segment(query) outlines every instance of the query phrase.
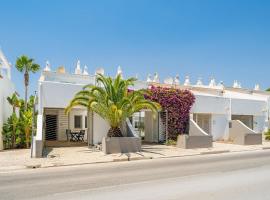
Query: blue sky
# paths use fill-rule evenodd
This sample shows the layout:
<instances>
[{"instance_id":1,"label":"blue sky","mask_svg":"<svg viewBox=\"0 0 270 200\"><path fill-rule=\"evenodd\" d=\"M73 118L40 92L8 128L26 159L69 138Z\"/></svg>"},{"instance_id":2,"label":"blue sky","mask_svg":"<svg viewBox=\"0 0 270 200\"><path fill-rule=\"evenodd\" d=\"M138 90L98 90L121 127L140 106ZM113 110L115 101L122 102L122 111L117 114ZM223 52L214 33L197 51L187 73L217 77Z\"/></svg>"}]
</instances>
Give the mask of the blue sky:
<instances>
[{"instance_id":1,"label":"blue sky","mask_svg":"<svg viewBox=\"0 0 270 200\"><path fill-rule=\"evenodd\" d=\"M211 76L215 77L217 81L223 80L226 85L232 85L233 80L237 79L241 82L243 87L253 88L255 83L259 83L262 88L267 88L270 84L268 80L270 72L270 1L250 0L148 0L88 0L64 0L29 1L2 0L0 15L0 46L13 65L17 57L24 53L34 58L43 68L47 59L55 70L60 64L65 66L68 71L73 71L78 58L82 65L87 64L90 73L94 73L96 68L103 67L107 74L114 75L119 64L123 67L124 77L138 75L140 79L145 79L148 73L158 72L162 78L179 74L182 82L185 76L189 75L192 82L196 82L198 77L202 77L204 83L208 83ZM13 79L19 92L23 94L23 76L13 68ZM31 76L31 91L35 91L40 73Z\"/></svg>"}]
</instances>

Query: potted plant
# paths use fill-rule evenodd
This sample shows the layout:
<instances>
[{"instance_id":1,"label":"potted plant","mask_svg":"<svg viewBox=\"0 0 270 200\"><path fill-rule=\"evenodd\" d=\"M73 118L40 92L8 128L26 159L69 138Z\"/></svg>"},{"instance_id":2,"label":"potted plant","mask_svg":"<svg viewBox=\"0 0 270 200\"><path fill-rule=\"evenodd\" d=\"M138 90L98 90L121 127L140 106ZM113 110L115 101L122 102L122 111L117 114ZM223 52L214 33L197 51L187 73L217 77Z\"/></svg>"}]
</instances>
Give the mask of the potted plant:
<instances>
[{"instance_id":1,"label":"potted plant","mask_svg":"<svg viewBox=\"0 0 270 200\"><path fill-rule=\"evenodd\" d=\"M85 86L83 90L77 93L66 109L66 112L69 112L72 107L80 105L96 113L104 119L110 125L110 129L108 130L107 137L103 139L102 148L105 153L121 153L135 151L140 151L141 142L140 138L136 137L123 137L127 133L123 133L121 129L121 125L130 117L136 112L138 112L143 109L149 109L155 112L160 108L159 104L145 98L145 95L149 92L145 90L139 90L133 91L128 88L133 85L136 80L135 78L123 79L120 74L114 79L110 77L106 77L98 73L96 79L97 84L95 86L91 85Z\"/></svg>"}]
</instances>

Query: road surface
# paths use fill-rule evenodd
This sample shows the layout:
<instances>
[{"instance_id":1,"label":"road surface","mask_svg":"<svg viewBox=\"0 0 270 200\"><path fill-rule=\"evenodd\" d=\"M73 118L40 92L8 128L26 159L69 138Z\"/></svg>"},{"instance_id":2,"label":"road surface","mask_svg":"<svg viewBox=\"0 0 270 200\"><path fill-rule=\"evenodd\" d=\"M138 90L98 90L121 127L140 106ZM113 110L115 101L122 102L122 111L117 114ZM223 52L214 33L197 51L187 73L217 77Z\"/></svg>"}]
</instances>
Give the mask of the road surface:
<instances>
[{"instance_id":1,"label":"road surface","mask_svg":"<svg viewBox=\"0 0 270 200\"><path fill-rule=\"evenodd\" d=\"M220 200L237 199L252 200L256 199L261 200L270 200L270 194L269 190L270 184L270 150L262 151L195 156L191 157L172 158L101 164L97 164L78 166L60 167L41 169L31 169L12 172L0 172L0 199L6 200L13 199L40 199L45 200L50 199L65 200L76 199L99 200L119 200L123 199L128 200L151 199L178 200L184 199L193 200Z\"/></svg>"}]
</instances>

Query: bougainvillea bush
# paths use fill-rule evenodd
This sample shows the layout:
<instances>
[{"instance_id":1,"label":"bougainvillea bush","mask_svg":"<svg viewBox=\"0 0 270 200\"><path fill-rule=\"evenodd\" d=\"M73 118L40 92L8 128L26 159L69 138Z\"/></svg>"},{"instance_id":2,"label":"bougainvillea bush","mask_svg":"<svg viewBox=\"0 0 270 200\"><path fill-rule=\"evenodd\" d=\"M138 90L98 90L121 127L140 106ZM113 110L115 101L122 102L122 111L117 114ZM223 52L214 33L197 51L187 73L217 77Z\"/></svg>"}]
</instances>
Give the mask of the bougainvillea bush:
<instances>
[{"instance_id":1,"label":"bougainvillea bush","mask_svg":"<svg viewBox=\"0 0 270 200\"><path fill-rule=\"evenodd\" d=\"M176 141L177 135L185 133L189 120L189 116L191 108L195 101L195 96L188 90L184 90L172 88L167 88L161 87L151 86L150 90L150 94L146 97L152 100L159 103L164 111L167 110L168 114L168 138Z\"/></svg>"}]
</instances>

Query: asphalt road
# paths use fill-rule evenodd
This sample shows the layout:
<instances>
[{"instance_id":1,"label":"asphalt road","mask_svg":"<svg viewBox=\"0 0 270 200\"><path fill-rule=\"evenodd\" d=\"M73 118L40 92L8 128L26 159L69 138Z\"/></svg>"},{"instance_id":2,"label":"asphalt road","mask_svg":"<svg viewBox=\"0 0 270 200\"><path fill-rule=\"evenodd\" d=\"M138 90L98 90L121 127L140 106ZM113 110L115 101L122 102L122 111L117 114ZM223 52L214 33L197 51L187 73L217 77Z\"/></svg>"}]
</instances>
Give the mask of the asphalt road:
<instances>
[{"instance_id":1,"label":"asphalt road","mask_svg":"<svg viewBox=\"0 0 270 200\"><path fill-rule=\"evenodd\" d=\"M217 200L239 199L252 200L256 199L261 200L270 200L270 194L269 190L270 182L270 150L263 151L236 153L231 153L188 157L137 161L113 163L66 167L59 167L43 169L31 169L13 172L0 172L0 199L6 200L13 199L55 199L60 200L79 199L98 200L102 199L119 200L123 199L127 200L148 199L146 200L159 199L169 200L171 199L206 200L219 199Z\"/></svg>"}]
</instances>

